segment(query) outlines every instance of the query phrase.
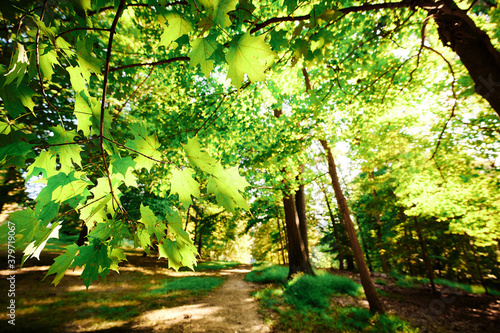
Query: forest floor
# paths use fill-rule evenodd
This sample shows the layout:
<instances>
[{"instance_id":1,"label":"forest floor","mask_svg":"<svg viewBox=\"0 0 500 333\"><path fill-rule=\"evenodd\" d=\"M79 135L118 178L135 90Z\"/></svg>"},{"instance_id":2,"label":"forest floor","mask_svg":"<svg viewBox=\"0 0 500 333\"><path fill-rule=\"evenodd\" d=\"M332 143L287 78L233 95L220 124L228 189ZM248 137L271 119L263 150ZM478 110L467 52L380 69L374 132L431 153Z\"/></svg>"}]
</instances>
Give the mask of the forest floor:
<instances>
[{"instance_id":1,"label":"forest floor","mask_svg":"<svg viewBox=\"0 0 500 333\"><path fill-rule=\"evenodd\" d=\"M437 296L432 293L430 284L426 285L417 285L410 288L396 286L394 279L383 274L377 274L374 280L379 282L384 281L385 284L375 284L388 313L394 314L411 323L414 327L418 327L422 333L430 332L443 333L447 332L488 333L495 333L500 332L500 297L483 294L474 294L461 290L436 284ZM341 306L358 306L368 308L368 302L363 299L357 299L350 297L336 298L335 302ZM333 269L329 272L338 275L347 276L360 283L359 275L353 273Z\"/></svg>"},{"instance_id":2,"label":"forest floor","mask_svg":"<svg viewBox=\"0 0 500 333\"><path fill-rule=\"evenodd\" d=\"M112 272L107 279L93 284L87 291L82 280L78 278L80 271L70 272L57 287L50 286L53 276L41 281L57 253L42 253L40 262L35 259L29 260L23 269L16 272L16 327L8 325L3 309L0 331L5 332L128 332L277 332L265 324L258 312L258 304L249 294L263 286L246 282L242 280L252 267L244 265L232 268L210 269L197 272L185 271L177 272L167 269L164 260L136 255L128 255L128 261L120 270L120 274ZM377 276L376 281L386 281L376 285L389 312L409 321L412 325L420 328L420 332L482 332L497 332L500 325L500 298L482 294L473 294L439 286L439 295L433 296L428 285L403 289L384 276ZM207 292L163 291L166 282L190 278L219 279L223 284ZM332 299L339 306L369 307L365 299L346 296ZM6 278L12 273L7 270L0 270L1 307L6 310L8 285ZM333 270L334 274L348 276L359 282L356 274ZM0 253L0 258L4 259L4 253Z\"/></svg>"}]
</instances>

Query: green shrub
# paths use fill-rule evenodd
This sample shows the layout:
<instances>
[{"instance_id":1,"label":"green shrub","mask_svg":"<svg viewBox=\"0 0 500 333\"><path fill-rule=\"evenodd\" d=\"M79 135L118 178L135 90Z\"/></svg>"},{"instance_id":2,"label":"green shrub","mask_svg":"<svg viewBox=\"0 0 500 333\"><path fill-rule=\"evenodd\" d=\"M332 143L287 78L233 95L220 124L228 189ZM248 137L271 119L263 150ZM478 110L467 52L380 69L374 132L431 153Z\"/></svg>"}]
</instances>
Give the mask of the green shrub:
<instances>
[{"instance_id":1,"label":"green shrub","mask_svg":"<svg viewBox=\"0 0 500 333\"><path fill-rule=\"evenodd\" d=\"M296 306L297 308L302 309L309 307L320 308L325 308L329 306L329 297L334 293L348 294L355 297L361 289L360 285L346 277L334 276L330 274L323 274L318 276L304 275L298 275L288 282L285 291L285 295L287 302Z\"/></svg>"},{"instance_id":2,"label":"green shrub","mask_svg":"<svg viewBox=\"0 0 500 333\"><path fill-rule=\"evenodd\" d=\"M245 281L251 282L264 283L271 283L284 284L288 276L289 269L287 267L275 265L265 264L257 266L250 272L245 276Z\"/></svg>"}]
</instances>

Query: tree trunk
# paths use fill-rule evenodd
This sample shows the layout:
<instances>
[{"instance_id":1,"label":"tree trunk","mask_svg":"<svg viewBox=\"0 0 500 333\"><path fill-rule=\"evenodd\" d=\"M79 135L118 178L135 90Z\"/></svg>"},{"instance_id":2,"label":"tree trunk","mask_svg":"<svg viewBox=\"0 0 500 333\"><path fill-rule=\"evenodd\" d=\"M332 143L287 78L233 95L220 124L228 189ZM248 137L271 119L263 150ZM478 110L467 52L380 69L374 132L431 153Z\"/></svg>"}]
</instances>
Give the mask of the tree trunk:
<instances>
[{"instance_id":1,"label":"tree trunk","mask_svg":"<svg viewBox=\"0 0 500 333\"><path fill-rule=\"evenodd\" d=\"M366 259L369 271L372 272L373 272L373 268L369 253L368 249L367 244L364 237L361 232L360 237L361 245L364 252L366 256Z\"/></svg>"},{"instance_id":2,"label":"tree trunk","mask_svg":"<svg viewBox=\"0 0 500 333\"><path fill-rule=\"evenodd\" d=\"M296 209L299 221L299 227L307 256L309 257L308 237L307 230L306 202L305 197L304 185L300 185L299 189L295 194L295 201Z\"/></svg>"},{"instance_id":3,"label":"tree trunk","mask_svg":"<svg viewBox=\"0 0 500 333\"><path fill-rule=\"evenodd\" d=\"M384 252L382 235L381 226L381 222L380 217L378 213L375 213L376 225L377 237L378 243L377 241L378 252L381 260L383 272L387 274L388 274L389 270Z\"/></svg>"},{"instance_id":4,"label":"tree trunk","mask_svg":"<svg viewBox=\"0 0 500 333\"><path fill-rule=\"evenodd\" d=\"M338 178L334 161L330 148L325 140L320 140L327 157L330 175L332 179L332 183L335 193L340 211L344 220L349 237L355 260L359 271L361 282L363 287L372 312L384 313L384 308L382 303L378 297L365 260L353 223L351 219L347 202L342 192Z\"/></svg>"},{"instance_id":5,"label":"tree trunk","mask_svg":"<svg viewBox=\"0 0 500 333\"><path fill-rule=\"evenodd\" d=\"M305 245L300 231L299 220L296 209L295 198L292 193L288 196L283 198L283 202L284 206L286 227L288 238L288 249L289 271L288 277L289 279L295 274L301 272L308 274L314 275L311 264L310 264Z\"/></svg>"},{"instance_id":6,"label":"tree trunk","mask_svg":"<svg viewBox=\"0 0 500 333\"><path fill-rule=\"evenodd\" d=\"M420 242L423 260L424 260L429 280L430 280L432 291L435 295L437 293L436 288L434 282L434 274L432 266L429 258L425 241L422 234L421 229L419 225L418 220L416 216L414 216L414 220L417 233Z\"/></svg>"},{"instance_id":7,"label":"tree trunk","mask_svg":"<svg viewBox=\"0 0 500 333\"><path fill-rule=\"evenodd\" d=\"M463 64L467 69L475 84L475 91L488 101L500 118L500 52L493 46L489 37L485 32L478 28L472 19L468 16L466 11L459 8L453 0L445 0L438 3L432 8L425 8L434 19L438 27L439 37L443 44L453 49L460 58Z\"/></svg>"},{"instance_id":8,"label":"tree trunk","mask_svg":"<svg viewBox=\"0 0 500 333\"><path fill-rule=\"evenodd\" d=\"M329 199L325 190L322 187L322 190L324 194L327 207L330 217L332 224L334 235L337 245L337 249L339 253L339 268L340 270L344 270L344 258L342 248L342 246L339 235L333 212L330 205Z\"/></svg>"},{"instance_id":9,"label":"tree trunk","mask_svg":"<svg viewBox=\"0 0 500 333\"><path fill-rule=\"evenodd\" d=\"M279 239L281 247L281 253L283 261L283 265L287 264L286 263L284 251L284 246L283 239L282 235L281 226L279 215L279 207L277 207L277 212L276 219L278 227L279 235Z\"/></svg>"},{"instance_id":10,"label":"tree trunk","mask_svg":"<svg viewBox=\"0 0 500 333\"><path fill-rule=\"evenodd\" d=\"M405 242L406 244L407 255L408 261L409 270L410 276L415 276L414 267L413 269L411 250L410 252L411 247L410 242ZM409 238L409 239L413 240L413 236L410 229L409 233L409 237L408 235L406 227L404 227L404 234L405 238Z\"/></svg>"},{"instance_id":11,"label":"tree trunk","mask_svg":"<svg viewBox=\"0 0 500 333\"><path fill-rule=\"evenodd\" d=\"M465 234L467 239L467 243L469 247L469 248L473 254L474 259L476 266L477 272L478 272L481 283L485 289L485 293L488 294L489 294L489 292L487 286L483 277L482 271L478 260L476 252L471 242L470 236L466 233Z\"/></svg>"},{"instance_id":12,"label":"tree trunk","mask_svg":"<svg viewBox=\"0 0 500 333\"><path fill-rule=\"evenodd\" d=\"M84 245L86 240L87 240L88 228L85 222L83 222L82 225L78 240L77 241L76 245L79 246L79 247Z\"/></svg>"}]
</instances>

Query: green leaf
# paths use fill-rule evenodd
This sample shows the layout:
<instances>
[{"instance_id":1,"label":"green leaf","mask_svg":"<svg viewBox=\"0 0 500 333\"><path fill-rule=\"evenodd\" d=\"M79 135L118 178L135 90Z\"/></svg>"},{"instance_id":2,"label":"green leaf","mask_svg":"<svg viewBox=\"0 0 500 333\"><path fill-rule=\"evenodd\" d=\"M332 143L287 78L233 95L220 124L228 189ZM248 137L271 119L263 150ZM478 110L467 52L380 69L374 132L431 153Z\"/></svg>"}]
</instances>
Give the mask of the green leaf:
<instances>
[{"instance_id":1,"label":"green leaf","mask_svg":"<svg viewBox=\"0 0 500 333\"><path fill-rule=\"evenodd\" d=\"M136 168L138 170L144 168L149 171L156 162L151 159L157 160L161 160L161 153L157 150L160 146L160 144L155 136L148 136L146 130L144 129L141 130L133 129L133 133L135 137L134 140L129 141L126 146L132 149L141 153L133 160L137 163ZM153 159L147 158L149 157Z\"/></svg>"},{"instance_id":2,"label":"green leaf","mask_svg":"<svg viewBox=\"0 0 500 333\"><path fill-rule=\"evenodd\" d=\"M190 67L194 67L199 64L202 72L208 79L210 74L214 67L214 61L209 59L213 53L219 43L216 40L216 36L210 35L205 38L198 38L191 42L192 51L189 53L190 61Z\"/></svg>"},{"instance_id":3,"label":"green leaf","mask_svg":"<svg viewBox=\"0 0 500 333\"><path fill-rule=\"evenodd\" d=\"M17 47L12 60L11 66L9 67L9 71L5 74L6 78L4 85L8 85L15 80L18 87L23 79L27 68L29 64L29 59L26 51L23 44L17 43Z\"/></svg>"},{"instance_id":4,"label":"green leaf","mask_svg":"<svg viewBox=\"0 0 500 333\"><path fill-rule=\"evenodd\" d=\"M36 145L28 144L24 141L18 141L0 148L0 164L11 165L15 165L20 167L24 167L24 162L29 155L33 154L32 148ZM13 161L18 161L18 157L20 157L19 163Z\"/></svg>"},{"instance_id":5,"label":"green leaf","mask_svg":"<svg viewBox=\"0 0 500 333\"><path fill-rule=\"evenodd\" d=\"M73 171L68 174L61 172L54 176L48 178L47 185L40 192L37 198L37 204L35 212L39 213L43 209L52 202L57 203L67 203L74 207L76 207L78 203L83 202L90 194L87 188L92 182L84 179L85 174L77 171Z\"/></svg>"},{"instance_id":6,"label":"green leaf","mask_svg":"<svg viewBox=\"0 0 500 333\"><path fill-rule=\"evenodd\" d=\"M78 135L75 131L66 130L59 125L56 127L52 127L50 128L55 135L47 140L50 145L54 145L49 148L49 152L52 154L59 154L59 161L61 165L61 171L69 171L73 169L73 162L81 167L81 158L80 153L82 149L79 145L75 143L73 139Z\"/></svg>"},{"instance_id":7,"label":"green leaf","mask_svg":"<svg viewBox=\"0 0 500 333\"><path fill-rule=\"evenodd\" d=\"M214 172L213 176L209 177L207 189L209 193L215 193L218 204L224 207L229 211L234 212L236 208L241 208L247 210L249 210L248 204L239 192L244 190L247 186L251 185L244 179L246 178L240 176L237 167L233 167L225 170L221 167L218 167Z\"/></svg>"},{"instance_id":8,"label":"green leaf","mask_svg":"<svg viewBox=\"0 0 500 333\"><path fill-rule=\"evenodd\" d=\"M40 60L39 60L41 72L42 72L43 76L49 80L51 80L52 74L53 76L54 71L53 69L55 65L60 65L60 64L57 58L57 52L53 49L47 46L43 51L43 52L40 56Z\"/></svg>"},{"instance_id":9,"label":"green leaf","mask_svg":"<svg viewBox=\"0 0 500 333\"><path fill-rule=\"evenodd\" d=\"M5 123L7 122L0 121L0 135L8 135L11 131L11 127L12 127L10 123Z\"/></svg>"},{"instance_id":10,"label":"green leaf","mask_svg":"<svg viewBox=\"0 0 500 333\"><path fill-rule=\"evenodd\" d=\"M151 209L147 206L144 206L141 202L140 208L141 218L139 222L143 223L146 228L146 230L150 235L155 234L158 240L162 239L165 235L166 225L162 222L161 222Z\"/></svg>"},{"instance_id":11,"label":"green leaf","mask_svg":"<svg viewBox=\"0 0 500 333\"><path fill-rule=\"evenodd\" d=\"M64 276L65 272L69 269L74 261L75 257L77 256L80 248L76 244L72 244L66 247L66 251L64 254L60 255L54 259L54 263L50 267L48 271L43 279L44 279L49 275L56 274L56 276L52 282L53 286L57 286Z\"/></svg>"},{"instance_id":12,"label":"green leaf","mask_svg":"<svg viewBox=\"0 0 500 333\"><path fill-rule=\"evenodd\" d=\"M169 228L169 232L175 234L176 236L176 240L180 242L188 244L192 244L192 240L190 239L189 235L183 228L182 222L181 218L178 213L174 212L173 212L166 215L166 220L167 218Z\"/></svg>"},{"instance_id":13,"label":"green leaf","mask_svg":"<svg viewBox=\"0 0 500 333\"><path fill-rule=\"evenodd\" d=\"M261 35L256 37L251 36L249 32L247 32L236 42L234 42L226 56L226 60L229 66L228 76L236 87L240 88L244 78L244 74L246 73L251 82L262 81L265 79L265 71L273 62L275 54L265 42L265 35Z\"/></svg>"},{"instance_id":14,"label":"green leaf","mask_svg":"<svg viewBox=\"0 0 500 333\"><path fill-rule=\"evenodd\" d=\"M86 84L88 83L89 79L86 72L82 71L81 67L77 67L68 66L66 69L70 75L70 80L72 87L76 94L77 94L82 91L86 91L87 89Z\"/></svg>"},{"instance_id":15,"label":"green leaf","mask_svg":"<svg viewBox=\"0 0 500 333\"><path fill-rule=\"evenodd\" d=\"M84 68L88 71L90 70L97 74L101 74L101 69L103 65L103 61L91 55L90 52L92 51L94 42L97 42L94 38L79 36L76 45L76 52L79 65Z\"/></svg>"},{"instance_id":16,"label":"green leaf","mask_svg":"<svg viewBox=\"0 0 500 333\"><path fill-rule=\"evenodd\" d=\"M167 24L164 29L164 31L161 37L160 46L162 45L168 48L171 43L176 40L181 36L189 34L193 29L191 22L183 18L180 14L175 13L171 13L165 16ZM174 44L174 48L178 47Z\"/></svg>"},{"instance_id":17,"label":"green leaf","mask_svg":"<svg viewBox=\"0 0 500 333\"><path fill-rule=\"evenodd\" d=\"M41 151L40 155L36 157L34 162L27 168L26 181L28 181L31 177L39 175L42 172L43 178L47 179L57 174L57 168L56 155L47 151Z\"/></svg>"},{"instance_id":18,"label":"green leaf","mask_svg":"<svg viewBox=\"0 0 500 333\"><path fill-rule=\"evenodd\" d=\"M85 136L91 135L91 127L100 124L94 120L94 114L99 113L94 111L94 109L99 109L99 105L95 99L88 97L84 91L81 91L75 95L75 106L74 113L77 118L78 122L77 131L82 131Z\"/></svg>"},{"instance_id":19,"label":"green leaf","mask_svg":"<svg viewBox=\"0 0 500 333\"><path fill-rule=\"evenodd\" d=\"M192 165L198 167L203 171L207 173L211 174L217 165L217 161L213 158L207 153L202 151L197 137L196 136L190 139L188 139L187 145L182 145L185 151L189 161Z\"/></svg>"},{"instance_id":20,"label":"green leaf","mask_svg":"<svg viewBox=\"0 0 500 333\"><path fill-rule=\"evenodd\" d=\"M85 266L81 276L87 288L89 287L91 283L99 278L105 279L105 278L109 272L112 261L108 256L108 247L96 239L91 244L81 247L78 255L76 256L72 266L76 267L81 266Z\"/></svg>"},{"instance_id":21,"label":"green leaf","mask_svg":"<svg viewBox=\"0 0 500 333\"><path fill-rule=\"evenodd\" d=\"M59 229L63 226L58 222L51 224L51 228L45 228L45 230L39 230L35 235L35 240L28 245L24 251L24 255L22 260L22 264L27 260L33 257L38 259L41 252L50 238L59 238Z\"/></svg>"},{"instance_id":22,"label":"green leaf","mask_svg":"<svg viewBox=\"0 0 500 333\"><path fill-rule=\"evenodd\" d=\"M227 13L236 9L236 5L238 4L238 0L199 0L198 2L202 4L210 15L212 16L214 23L224 28L225 28L231 25L231 21L229 16Z\"/></svg>"},{"instance_id":23,"label":"green leaf","mask_svg":"<svg viewBox=\"0 0 500 333\"><path fill-rule=\"evenodd\" d=\"M120 180L124 182L126 186L132 186L137 187L137 177L133 173L134 170L137 163L129 156L122 158L118 153L112 156L110 165L110 169L111 177Z\"/></svg>"},{"instance_id":24,"label":"green leaf","mask_svg":"<svg viewBox=\"0 0 500 333\"><path fill-rule=\"evenodd\" d=\"M182 204L186 210L192 203L191 195L197 198L201 197L200 196L199 183L193 178L194 170L187 168L183 169L185 170L180 171L175 168L172 172L172 177L170 181L171 185L171 194L178 194L179 200Z\"/></svg>"}]
</instances>

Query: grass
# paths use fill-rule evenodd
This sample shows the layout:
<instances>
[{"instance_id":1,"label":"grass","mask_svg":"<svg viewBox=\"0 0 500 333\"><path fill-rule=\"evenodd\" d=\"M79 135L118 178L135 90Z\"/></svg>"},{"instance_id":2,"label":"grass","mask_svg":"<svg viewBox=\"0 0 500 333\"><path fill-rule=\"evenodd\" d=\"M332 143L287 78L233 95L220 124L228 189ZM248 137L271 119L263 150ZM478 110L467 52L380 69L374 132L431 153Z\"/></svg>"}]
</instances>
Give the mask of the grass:
<instances>
[{"instance_id":1,"label":"grass","mask_svg":"<svg viewBox=\"0 0 500 333\"><path fill-rule=\"evenodd\" d=\"M470 293L479 294L485 293L485 289L482 285L461 283L444 279L438 278L434 279L434 283L446 286L450 288L459 289ZM419 284L429 284L430 282L428 278L414 277L410 276L400 275L394 274L393 276L396 280L395 285L400 287L407 288L411 288L416 286ZM487 289L491 295L500 296L500 291L493 289Z\"/></svg>"},{"instance_id":2,"label":"grass","mask_svg":"<svg viewBox=\"0 0 500 333\"><path fill-rule=\"evenodd\" d=\"M265 288L252 294L261 302L265 319L276 331L299 332L405 332L412 333L417 331L406 322L395 316L389 315L371 315L367 309L354 307L336 307L331 304L332 297L358 297L362 295L361 286L350 279L345 277L335 276L325 272L318 272L317 276L303 275L297 275L287 283L286 278L289 270L285 267L267 264L259 264L246 277L246 281L258 282L268 284Z\"/></svg>"},{"instance_id":3,"label":"grass","mask_svg":"<svg viewBox=\"0 0 500 333\"><path fill-rule=\"evenodd\" d=\"M220 261L215 260L211 261L200 261L195 268L196 271L213 270L217 270L231 268L235 267L241 264L241 263L234 261Z\"/></svg>"},{"instance_id":4,"label":"grass","mask_svg":"<svg viewBox=\"0 0 500 333\"><path fill-rule=\"evenodd\" d=\"M268 264L270 263L261 263L263 264L254 265L254 269L249 273L245 277L245 281L251 282L262 283L269 283L284 284L288 276L288 268L283 266Z\"/></svg>"},{"instance_id":5,"label":"grass","mask_svg":"<svg viewBox=\"0 0 500 333\"><path fill-rule=\"evenodd\" d=\"M69 272L57 287L50 285L53 275L40 282L47 269L33 270L18 275L16 282L16 332L32 332L35 327L43 327L43 331L58 332L79 332L84 328L92 331L96 331L114 328L127 331L127 326L142 315L162 309L176 307L198 301L199 297L220 286L225 281L224 277L188 272L174 272L164 267L146 267L126 266L121 269L119 274L113 272L107 278L105 282L101 280L91 285L87 292L82 280ZM233 263L215 262L217 263L204 262L206 268L223 267L232 267ZM8 321L0 321L0 332L9 331ZM0 282L0 289L8 290L7 280L3 278ZM8 305L2 300L0 306Z\"/></svg>"},{"instance_id":6,"label":"grass","mask_svg":"<svg viewBox=\"0 0 500 333\"><path fill-rule=\"evenodd\" d=\"M165 294L172 291L181 291L179 290L189 291L193 294L198 294L196 295L204 294L209 291L221 285L224 281L224 279L219 277L197 276L191 276L187 277L166 280L160 287L153 290L150 294Z\"/></svg>"}]
</instances>

